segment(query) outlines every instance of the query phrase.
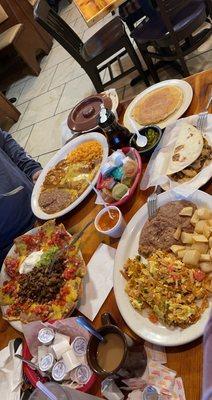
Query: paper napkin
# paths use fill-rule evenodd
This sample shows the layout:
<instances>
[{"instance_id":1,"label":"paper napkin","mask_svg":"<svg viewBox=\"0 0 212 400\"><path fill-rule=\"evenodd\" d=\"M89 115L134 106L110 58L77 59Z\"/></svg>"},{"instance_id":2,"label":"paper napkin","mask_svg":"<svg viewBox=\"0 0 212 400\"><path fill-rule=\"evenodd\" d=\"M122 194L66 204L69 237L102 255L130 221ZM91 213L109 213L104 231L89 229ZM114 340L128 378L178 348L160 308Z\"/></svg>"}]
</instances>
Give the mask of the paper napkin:
<instances>
[{"instance_id":1,"label":"paper napkin","mask_svg":"<svg viewBox=\"0 0 212 400\"><path fill-rule=\"evenodd\" d=\"M88 271L86 276L84 280L84 291L79 305L78 310L92 321L93 321L99 310L107 297L113 286L113 271L115 254L116 250L109 246L101 243L93 255L87 266Z\"/></svg>"},{"instance_id":2,"label":"paper napkin","mask_svg":"<svg viewBox=\"0 0 212 400\"><path fill-rule=\"evenodd\" d=\"M22 381L22 361L14 356L14 354L11 350L13 346L14 341L13 340L9 342L7 347L0 351L0 389L1 399L8 400L20 400L20 393ZM16 353L22 356L22 345L20 345Z\"/></svg>"}]
</instances>

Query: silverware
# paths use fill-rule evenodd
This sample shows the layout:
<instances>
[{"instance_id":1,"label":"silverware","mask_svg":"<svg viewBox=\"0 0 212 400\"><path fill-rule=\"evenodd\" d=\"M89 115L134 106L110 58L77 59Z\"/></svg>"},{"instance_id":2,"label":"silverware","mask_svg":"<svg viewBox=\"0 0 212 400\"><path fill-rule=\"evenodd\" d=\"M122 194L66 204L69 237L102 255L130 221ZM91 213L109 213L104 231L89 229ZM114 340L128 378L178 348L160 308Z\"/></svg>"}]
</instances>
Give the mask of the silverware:
<instances>
[{"instance_id":1,"label":"silverware","mask_svg":"<svg viewBox=\"0 0 212 400\"><path fill-rule=\"evenodd\" d=\"M22 190L23 190L24 187L22 186L18 186L18 187L6 193L2 194L0 194L0 198L14 195L15 194Z\"/></svg>"},{"instance_id":2,"label":"silverware","mask_svg":"<svg viewBox=\"0 0 212 400\"><path fill-rule=\"evenodd\" d=\"M28 360L27 360L20 355L18 354L13 355L18 358L24 363L28 365L34 370L38 371L39 373L42 377L46 376L50 377L51 375L47 370L45 373L42 371L40 369L36 364Z\"/></svg>"},{"instance_id":3,"label":"silverware","mask_svg":"<svg viewBox=\"0 0 212 400\"><path fill-rule=\"evenodd\" d=\"M86 229L93 223L94 223L94 219L93 219L89 221L78 233L74 234L71 241L67 246L68 247L74 245L79 239L83 234ZM69 230L68 231L69 233Z\"/></svg>"},{"instance_id":4,"label":"silverware","mask_svg":"<svg viewBox=\"0 0 212 400\"><path fill-rule=\"evenodd\" d=\"M210 104L212 100L212 95L209 99L208 104L207 102L206 110L203 112L199 113L197 122L196 126L199 131L200 129L201 134L203 135L204 132L207 124L208 109Z\"/></svg>"},{"instance_id":5,"label":"silverware","mask_svg":"<svg viewBox=\"0 0 212 400\"><path fill-rule=\"evenodd\" d=\"M40 372L41 372L39 368L36 364L31 362L32 361L27 360L20 355L19 354L15 354L15 357L19 358L23 362L30 366L32 369L37 370Z\"/></svg>"},{"instance_id":6,"label":"silverware","mask_svg":"<svg viewBox=\"0 0 212 400\"><path fill-rule=\"evenodd\" d=\"M162 192L162 191L161 187L157 185L157 187L156 185L154 191L147 199L148 217L150 219L154 218L156 216L157 212L157 198L158 194Z\"/></svg>"}]
</instances>

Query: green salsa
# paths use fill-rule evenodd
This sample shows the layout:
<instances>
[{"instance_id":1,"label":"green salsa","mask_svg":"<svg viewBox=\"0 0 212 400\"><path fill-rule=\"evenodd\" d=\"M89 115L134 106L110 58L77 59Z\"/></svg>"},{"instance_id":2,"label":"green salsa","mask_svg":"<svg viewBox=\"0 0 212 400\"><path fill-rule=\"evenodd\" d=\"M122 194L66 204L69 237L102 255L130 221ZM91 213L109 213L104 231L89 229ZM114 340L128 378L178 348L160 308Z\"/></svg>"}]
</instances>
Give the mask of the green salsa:
<instances>
[{"instance_id":1,"label":"green salsa","mask_svg":"<svg viewBox=\"0 0 212 400\"><path fill-rule=\"evenodd\" d=\"M149 128L146 133L145 135L147 138L147 142L146 146L142 149L147 149L153 147L156 143L158 139L159 135L159 133L153 129L151 128Z\"/></svg>"}]
</instances>

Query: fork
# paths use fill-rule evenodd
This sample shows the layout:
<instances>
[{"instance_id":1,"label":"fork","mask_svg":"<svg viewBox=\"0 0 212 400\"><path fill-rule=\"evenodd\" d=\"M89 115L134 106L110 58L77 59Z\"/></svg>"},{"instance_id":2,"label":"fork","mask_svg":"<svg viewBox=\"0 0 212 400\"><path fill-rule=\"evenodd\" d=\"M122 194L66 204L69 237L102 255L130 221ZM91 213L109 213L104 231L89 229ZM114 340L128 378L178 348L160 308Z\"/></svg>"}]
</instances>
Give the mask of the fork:
<instances>
[{"instance_id":1,"label":"fork","mask_svg":"<svg viewBox=\"0 0 212 400\"><path fill-rule=\"evenodd\" d=\"M151 219L155 217L157 213L157 190L158 186L155 186L154 192L147 198L147 203L148 215L149 219Z\"/></svg>"},{"instance_id":2,"label":"fork","mask_svg":"<svg viewBox=\"0 0 212 400\"><path fill-rule=\"evenodd\" d=\"M197 127L198 131L199 129L202 135L203 135L204 132L206 127L207 122L208 110L210 104L212 100L212 95L209 99L208 104L207 102L206 110L203 112L199 113L196 127Z\"/></svg>"},{"instance_id":3,"label":"fork","mask_svg":"<svg viewBox=\"0 0 212 400\"><path fill-rule=\"evenodd\" d=\"M6 193L2 194L0 194L0 199L4 197L11 196L17 193L23 189L25 187L21 186L18 186L18 187Z\"/></svg>"}]
</instances>

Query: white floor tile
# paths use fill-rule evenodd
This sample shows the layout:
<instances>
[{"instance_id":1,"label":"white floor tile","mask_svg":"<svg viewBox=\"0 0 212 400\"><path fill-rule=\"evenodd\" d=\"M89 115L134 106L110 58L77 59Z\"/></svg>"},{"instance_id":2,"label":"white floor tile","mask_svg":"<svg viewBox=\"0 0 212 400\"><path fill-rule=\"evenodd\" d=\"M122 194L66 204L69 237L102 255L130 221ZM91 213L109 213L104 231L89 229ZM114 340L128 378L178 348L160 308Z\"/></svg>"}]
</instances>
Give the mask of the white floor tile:
<instances>
[{"instance_id":1,"label":"white floor tile","mask_svg":"<svg viewBox=\"0 0 212 400\"><path fill-rule=\"evenodd\" d=\"M11 127L9 131L11 132L9 133L13 133L17 131L18 130L22 120L25 112L28 106L29 102L27 102L20 105L17 105L16 107L20 112L21 114L18 121Z\"/></svg>"},{"instance_id":2,"label":"white floor tile","mask_svg":"<svg viewBox=\"0 0 212 400\"><path fill-rule=\"evenodd\" d=\"M60 45L58 45L51 50L49 54L45 59L43 62L43 70L46 70L69 58L70 56L70 54Z\"/></svg>"},{"instance_id":3,"label":"white floor tile","mask_svg":"<svg viewBox=\"0 0 212 400\"><path fill-rule=\"evenodd\" d=\"M54 89L48 92L37 97L29 102L29 105L26 111L20 124L19 129L21 129L27 126L29 126L50 117L54 115L57 105L64 87L65 86L61 86L59 87ZM44 132L45 136L46 132Z\"/></svg>"},{"instance_id":4,"label":"white floor tile","mask_svg":"<svg viewBox=\"0 0 212 400\"><path fill-rule=\"evenodd\" d=\"M12 136L17 142L21 147L25 148L27 141L29 138L31 131L33 127L34 126L30 126L30 127L25 128L18 131L12 134Z\"/></svg>"},{"instance_id":5,"label":"white floor tile","mask_svg":"<svg viewBox=\"0 0 212 400\"><path fill-rule=\"evenodd\" d=\"M42 166L43 168L50 160L57 152L58 151L54 151L46 154L41 155L38 157L38 161Z\"/></svg>"},{"instance_id":6,"label":"white floor tile","mask_svg":"<svg viewBox=\"0 0 212 400\"><path fill-rule=\"evenodd\" d=\"M73 58L69 58L69 59L64 61L58 65L55 73L50 86L50 89L54 88L70 81L84 74L84 71L80 66Z\"/></svg>"},{"instance_id":7,"label":"white floor tile","mask_svg":"<svg viewBox=\"0 0 212 400\"><path fill-rule=\"evenodd\" d=\"M54 151L60 148L62 144L61 140L62 134L62 130L61 125L67 118L69 114L69 111L59 114L38 123L34 125L28 141L26 147L27 152L33 156L37 156L46 153Z\"/></svg>"},{"instance_id":8,"label":"white floor tile","mask_svg":"<svg viewBox=\"0 0 212 400\"><path fill-rule=\"evenodd\" d=\"M88 27L86 23L83 18L84 17L81 17L77 19L75 23L72 27L76 34L82 39L85 31L89 28Z\"/></svg>"},{"instance_id":9,"label":"white floor tile","mask_svg":"<svg viewBox=\"0 0 212 400\"><path fill-rule=\"evenodd\" d=\"M25 84L24 88L18 100L18 104L20 104L39 96L47 91L51 82L53 76L57 67L55 66L45 71L41 72L38 77L33 77L28 80Z\"/></svg>"},{"instance_id":10,"label":"white floor tile","mask_svg":"<svg viewBox=\"0 0 212 400\"><path fill-rule=\"evenodd\" d=\"M87 76L88 75L84 75L71 81L65 85L65 88L62 95L57 108L56 113L59 113L66 110L71 109L75 105L81 100L90 95L96 92L94 87L91 81Z\"/></svg>"},{"instance_id":11,"label":"white floor tile","mask_svg":"<svg viewBox=\"0 0 212 400\"><path fill-rule=\"evenodd\" d=\"M212 50L194 57L188 60L187 61L186 63L188 67L190 74L194 74L202 71L205 70L212 68Z\"/></svg>"}]
</instances>

